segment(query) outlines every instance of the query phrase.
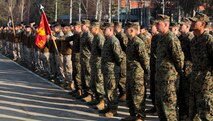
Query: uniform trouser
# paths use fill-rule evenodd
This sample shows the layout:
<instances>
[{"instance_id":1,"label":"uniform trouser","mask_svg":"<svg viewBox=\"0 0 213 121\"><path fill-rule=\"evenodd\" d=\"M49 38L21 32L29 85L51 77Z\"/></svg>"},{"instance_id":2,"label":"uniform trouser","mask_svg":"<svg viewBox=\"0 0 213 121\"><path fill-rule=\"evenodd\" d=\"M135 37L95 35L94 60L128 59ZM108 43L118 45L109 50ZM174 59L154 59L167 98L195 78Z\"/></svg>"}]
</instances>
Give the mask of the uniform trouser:
<instances>
[{"instance_id":1,"label":"uniform trouser","mask_svg":"<svg viewBox=\"0 0 213 121\"><path fill-rule=\"evenodd\" d=\"M120 67L116 67L110 66L112 67L105 67L104 72L104 85L106 96L106 98L108 102L108 109L111 110L117 110L118 106L118 92L117 92L119 80L120 80ZM113 70L113 72L111 71L108 70Z\"/></svg>"},{"instance_id":2,"label":"uniform trouser","mask_svg":"<svg viewBox=\"0 0 213 121\"><path fill-rule=\"evenodd\" d=\"M101 64L100 60L97 62L92 62L90 63L91 69L92 70L91 73L91 86L90 86L92 91L95 95L96 99L99 100L103 99L105 94L104 85L103 75L101 69Z\"/></svg>"},{"instance_id":3,"label":"uniform trouser","mask_svg":"<svg viewBox=\"0 0 213 121\"><path fill-rule=\"evenodd\" d=\"M156 70L155 72L155 67L151 67L154 65L151 65L150 70L150 91L152 102L152 103L154 106L154 108L156 108L155 103L155 76Z\"/></svg>"},{"instance_id":4,"label":"uniform trouser","mask_svg":"<svg viewBox=\"0 0 213 121\"><path fill-rule=\"evenodd\" d=\"M79 53L75 54L77 53L73 54L72 60L73 64L73 79L75 87L76 91L77 90L81 89L82 90L81 74L81 69L80 58L80 54Z\"/></svg>"},{"instance_id":5,"label":"uniform trouser","mask_svg":"<svg viewBox=\"0 0 213 121\"><path fill-rule=\"evenodd\" d=\"M2 42L3 53L6 54L6 40L3 39Z\"/></svg>"},{"instance_id":6,"label":"uniform trouser","mask_svg":"<svg viewBox=\"0 0 213 121\"><path fill-rule=\"evenodd\" d=\"M129 108L129 112L131 116L142 117L140 118L145 119L145 91L144 74L143 69L140 67L131 67L131 69L128 69L127 72L126 92L127 94L127 105Z\"/></svg>"},{"instance_id":7,"label":"uniform trouser","mask_svg":"<svg viewBox=\"0 0 213 121\"><path fill-rule=\"evenodd\" d=\"M4 40L0 39L0 48L4 47L3 46L3 41Z\"/></svg>"},{"instance_id":8,"label":"uniform trouser","mask_svg":"<svg viewBox=\"0 0 213 121\"><path fill-rule=\"evenodd\" d=\"M28 60L29 67L34 67L34 49L32 48L28 48L28 56L27 60Z\"/></svg>"},{"instance_id":9,"label":"uniform trouser","mask_svg":"<svg viewBox=\"0 0 213 121\"><path fill-rule=\"evenodd\" d=\"M16 59L20 59L21 58L20 55L20 44L18 43L13 43L13 57L16 61Z\"/></svg>"},{"instance_id":10,"label":"uniform trouser","mask_svg":"<svg viewBox=\"0 0 213 121\"><path fill-rule=\"evenodd\" d=\"M184 73L185 71L184 77L182 77L180 78L179 89L178 97L179 111L179 120L185 120L185 117L186 119L189 115L189 105L190 89L190 78L189 78L191 73L192 65L192 63L190 62L185 62L184 67Z\"/></svg>"},{"instance_id":11,"label":"uniform trouser","mask_svg":"<svg viewBox=\"0 0 213 121\"><path fill-rule=\"evenodd\" d=\"M24 46L24 63L27 64L28 64L29 52L29 50L26 46L25 44Z\"/></svg>"},{"instance_id":12,"label":"uniform trouser","mask_svg":"<svg viewBox=\"0 0 213 121\"><path fill-rule=\"evenodd\" d=\"M8 51L10 56L12 57L13 55L13 42L9 42L9 46Z\"/></svg>"},{"instance_id":13,"label":"uniform trouser","mask_svg":"<svg viewBox=\"0 0 213 121\"><path fill-rule=\"evenodd\" d=\"M62 55L61 53L60 58L61 60L59 64L60 74L60 78L62 78L65 82L66 83L70 83L70 82L72 79L72 66L71 55Z\"/></svg>"},{"instance_id":14,"label":"uniform trouser","mask_svg":"<svg viewBox=\"0 0 213 121\"><path fill-rule=\"evenodd\" d=\"M45 73L50 74L51 74L50 71L51 73L50 69L51 71L50 66L50 53L48 52L44 52L41 54L41 58L43 67Z\"/></svg>"},{"instance_id":15,"label":"uniform trouser","mask_svg":"<svg viewBox=\"0 0 213 121\"><path fill-rule=\"evenodd\" d=\"M20 53L21 61L24 61L24 46L21 42L20 44Z\"/></svg>"},{"instance_id":16,"label":"uniform trouser","mask_svg":"<svg viewBox=\"0 0 213 121\"><path fill-rule=\"evenodd\" d=\"M43 65L42 62L42 57L43 55L41 51L40 50L40 49L35 50L37 49L35 49L34 61L35 63L35 69L42 70L44 70L43 66L41 65ZM50 57L49 56L49 58L50 58Z\"/></svg>"},{"instance_id":17,"label":"uniform trouser","mask_svg":"<svg viewBox=\"0 0 213 121\"><path fill-rule=\"evenodd\" d=\"M176 89L177 77L177 73L172 71L173 72L168 72L168 70L164 71L165 70L157 70L155 79L156 78L155 82L156 90L155 88L156 95L155 99L157 111L159 116L160 120L165 121L177 121L177 108L176 110L177 104L177 98Z\"/></svg>"},{"instance_id":18,"label":"uniform trouser","mask_svg":"<svg viewBox=\"0 0 213 121\"><path fill-rule=\"evenodd\" d=\"M9 51L10 45L9 41L6 41L6 45L5 50L6 53L4 54L9 54Z\"/></svg>"},{"instance_id":19,"label":"uniform trouser","mask_svg":"<svg viewBox=\"0 0 213 121\"><path fill-rule=\"evenodd\" d=\"M213 73L212 69L208 70L207 68L206 70L200 71L192 71L192 75L190 79L191 81L190 86L191 86L189 102L189 113L190 121L213 121Z\"/></svg>"},{"instance_id":20,"label":"uniform trouser","mask_svg":"<svg viewBox=\"0 0 213 121\"><path fill-rule=\"evenodd\" d=\"M50 60L51 74L56 77L57 77L58 74L57 71L58 73L57 69L58 69L56 60L55 56L56 58L56 54L54 53L50 53Z\"/></svg>"},{"instance_id":21,"label":"uniform trouser","mask_svg":"<svg viewBox=\"0 0 213 121\"><path fill-rule=\"evenodd\" d=\"M119 91L121 95L126 93L126 58L124 58L121 64L121 73L120 80L118 86Z\"/></svg>"},{"instance_id":22,"label":"uniform trouser","mask_svg":"<svg viewBox=\"0 0 213 121\"><path fill-rule=\"evenodd\" d=\"M81 58L81 63L80 61L81 65L81 78L82 86L84 93L93 93L91 91L91 87L90 86L91 84L90 85L91 82L91 77L90 79L91 72L90 74L91 68L90 69L89 59L87 58Z\"/></svg>"}]
</instances>

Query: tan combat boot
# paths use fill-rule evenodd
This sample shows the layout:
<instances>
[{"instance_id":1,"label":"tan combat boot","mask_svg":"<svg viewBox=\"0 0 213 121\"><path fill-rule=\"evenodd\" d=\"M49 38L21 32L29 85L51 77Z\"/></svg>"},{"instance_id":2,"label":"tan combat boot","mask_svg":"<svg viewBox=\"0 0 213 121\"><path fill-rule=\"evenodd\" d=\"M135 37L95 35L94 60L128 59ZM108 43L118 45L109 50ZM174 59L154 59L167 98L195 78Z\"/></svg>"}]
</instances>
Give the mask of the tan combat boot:
<instances>
[{"instance_id":1,"label":"tan combat boot","mask_svg":"<svg viewBox=\"0 0 213 121\"><path fill-rule=\"evenodd\" d=\"M104 110L105 108L105 101L103 100L104 99L100 100L100 102L94 107L99 110Z\"/></svg>"},{"instance_id":2,"label":"tan combat boot","mask_svg":"<svg viewBox=\"0 0 213 121\"><path fill-rule=\"evenodd\" d=\"M87 102L91 102L92 100L92 95L88 94L88 96L84 97L82 100L82 101Z\"/></svg>"}]
</instances>

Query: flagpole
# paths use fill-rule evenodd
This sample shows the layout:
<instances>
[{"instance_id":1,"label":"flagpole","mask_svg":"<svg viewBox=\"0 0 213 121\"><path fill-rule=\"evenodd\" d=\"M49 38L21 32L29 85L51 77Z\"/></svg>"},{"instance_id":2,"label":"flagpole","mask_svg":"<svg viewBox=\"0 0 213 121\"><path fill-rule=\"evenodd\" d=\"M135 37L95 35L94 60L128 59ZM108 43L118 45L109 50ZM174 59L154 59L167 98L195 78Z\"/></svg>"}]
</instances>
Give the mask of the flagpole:
<instances>
[{"instance_id":1,"label":"flagpole","mask_svg":"<svg viewBox=\"0 0 213 121\"><path fill-rule=\"evenodd\" d=\"M57 45L55 41L56 40L53 40L54 46L56 50L56 52L59 56L59 53ZM44 12L44 8L40 3L40 8L42 11L43 12ZM51 32L51 36L54 36L52 34L52 30Z\"/></svg>"},{"instance_id":2,"label":"flagpole","mask_svg":"<svg viewBox=\"0 0 213 121\"><path fill-rule=\"evenodd\" d=\"M9 6L9 12L10 10L12 24L13 32L14 36L16 36L15 29L15 27L13 17L12 5L12 1Z\"/></svg>"}]
</instances>

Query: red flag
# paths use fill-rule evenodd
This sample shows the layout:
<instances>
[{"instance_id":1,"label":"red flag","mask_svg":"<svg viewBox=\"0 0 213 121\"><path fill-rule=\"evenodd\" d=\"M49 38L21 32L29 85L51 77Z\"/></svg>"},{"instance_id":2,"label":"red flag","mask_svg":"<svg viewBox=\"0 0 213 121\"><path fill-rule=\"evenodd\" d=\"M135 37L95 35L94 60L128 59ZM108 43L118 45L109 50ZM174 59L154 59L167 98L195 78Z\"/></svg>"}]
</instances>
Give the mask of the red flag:
<instances>
[{"instance_id":1,"label":"red flag","mask_svg":"<svg viewBox=\"0 0 213 121\"><path fill-rule=\"evenodd\" d=\"M42 14L40 24L37 32L35 44L40 48L43 48L46 43L47 35L50 35L51 34L51 30L49 26L49 25L45 12L42 11Z\"/></svg>"}]
</instances>

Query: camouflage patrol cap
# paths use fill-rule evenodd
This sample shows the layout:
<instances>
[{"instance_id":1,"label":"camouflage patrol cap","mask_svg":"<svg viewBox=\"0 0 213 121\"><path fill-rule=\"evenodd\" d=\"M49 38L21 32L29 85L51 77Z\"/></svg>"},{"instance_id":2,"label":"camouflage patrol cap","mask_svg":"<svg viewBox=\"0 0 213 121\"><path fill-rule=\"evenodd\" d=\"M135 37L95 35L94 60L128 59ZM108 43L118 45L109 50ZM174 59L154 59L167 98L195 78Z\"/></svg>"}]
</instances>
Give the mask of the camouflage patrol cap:
<instances>
[{"instance_id":1,"label":"camouflage patrol cap","mask_svg":"<svg viewBox=\"0 0 213 121\"><path fill-rule=\"evenodd\" d=\"M122 26L122 23L121 22L115 21L114 24L114 26Z\"/></svg>"},{"instance_id":2,"label":"camouflage patrol cap","mask_svg":"<svg viewBox=\"0 0 213 121\"><path fill-rule=\"evenodd\" d=\"M101 26L100 22L92 22L91 27L100 27Z\"/></svg>"},{"instance_id":3,"label":"camouflage patrol cap","mask_svg":"<svg viewBox=\"0 0 213 121\"><path fill-rule=\"evenodd\" d=\"M170 21L170 17L166 15L161 14L157 14L157 16L155 22L156 23L160 22L161 21Z\"/></svg>"},{"instance_id":4,"label":"camouflage patrol cap","mask_svg":"<svg viewBox=\"0 0 213 121\"><path fill-rule=\"evenodd\" d=\"M140 22L128 22L126 25L127 28L131 28L138 29L139 23Z\"/></svg>"},{"instance_id":5,"label":"camouflage patrol cap","mask_svg":"<svg viewBox=\"0 0 213 121\"><path fill-rule=\"evenodd\" d=\"M71 25L76 26L81 25L81 22L77 21L75 22Z\"/></svg>"},{"instance_id":6,"label":"camouflage patrol cap","mask_svg":"<svg viewBox=\"0 0 213 121\"><path fill-rule=\"evenodd\" d=\"M180 25L185 24L191 24L191 22L189 18L184 17L180 23Z\"/></svg>"},{"instance_id":7,"label":"camouflage patrol cap","mask_svg":"<svg viewBox=\"0 0 213 121\"><path fill-rule=\"evenodd\" d=\"M105 29L109 27L114 27L114 23L107 22L103 23L103 25L101 27L101 29Z\"/></svg>"},{"instance_id":8,"label":"camouflage patrol cap","mask_svg":"<svg viewBox=\"0 0 213 121\"><path fill-rule=\"evenodd\" d=\"M90 25L90 20L83 20L82 23L84 25Z\"/></svg>"},{"instance_id":9,"label":"camouflage patrol cap","mask_svg":"<svg viewBox=\"0 0 213 121\"><path fill-rule=\"evenodd\" d=\"M62 23L61 26L63 27L67 27L71 25L67 23L66 23Z\"/></svg>"},{"instance_id":10,"label":"camouflage patrol cap","mask_svg":"<svg viewBox=\"0 0 213 121\"><path fill-rule=\"evenodd\" d=\"M30 28L32 27L28 24L24 26L26 27L24 28Z\"/></svg>"},{"instance_id":11,"label":"camouflage patrol cap","mask_svg":"<svg viewBox=\"0 0 213 121\"><path fill-rule=\"evenodd\" d=\"M61 24L57 22L52 26L55 27L61 26Z\"/></svg>"},{"instance_id":12,"label":"camouflage patrol cap","mask_svg":"<svg viewBox=\"0 0 213 121\"><path fill-rule=\"evenodd\" d=\"M181 25L179 23L175 22L171 22L170 25L170 27L179 27Z\"/></svg>"},{"instance_id":13,"label":"camouflage patrol cap","mask_svg":"<svg viewBox=\"0 0 213 121\"><path fill-rule=\"evenodd\" d=\"M198 21L209 22L209 18L206 14L200 13L196 13L196 15L195 16L190 18L190 20L194 22Z\"/></svg>"}]
</instances>

